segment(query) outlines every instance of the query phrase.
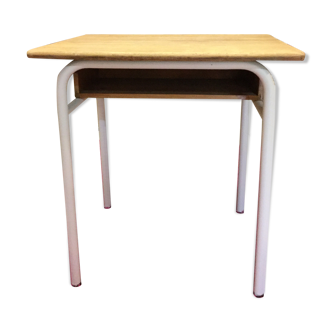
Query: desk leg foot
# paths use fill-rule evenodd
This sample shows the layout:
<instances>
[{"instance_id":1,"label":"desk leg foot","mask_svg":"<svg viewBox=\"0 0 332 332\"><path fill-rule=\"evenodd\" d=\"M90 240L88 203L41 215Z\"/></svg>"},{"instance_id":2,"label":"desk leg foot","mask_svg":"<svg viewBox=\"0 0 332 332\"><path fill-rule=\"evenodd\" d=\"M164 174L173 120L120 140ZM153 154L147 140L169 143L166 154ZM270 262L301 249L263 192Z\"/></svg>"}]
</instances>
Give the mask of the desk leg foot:
<instances>
[{"instance_id":1,"label":"desk leg foot","mask_svg":"<svg viewBox=\"0 0 332 332\"><path fill-rule=\"evenodd\" d=\"M71 285L71 288L74 289L82 289L83 287L83 281L77 285Z\"/></svg>"},{"instance_id":2,"label":"desk leg foot","mask_svg":"<svg viewBox=\"0 0 332 332\"><path fill-rule=\"evenodd\" d=\"M264 299L266 297L265 294L261 295L257 295L254 293L253 295L254 299L259 300Z\"/></svg>"}]
</instances>

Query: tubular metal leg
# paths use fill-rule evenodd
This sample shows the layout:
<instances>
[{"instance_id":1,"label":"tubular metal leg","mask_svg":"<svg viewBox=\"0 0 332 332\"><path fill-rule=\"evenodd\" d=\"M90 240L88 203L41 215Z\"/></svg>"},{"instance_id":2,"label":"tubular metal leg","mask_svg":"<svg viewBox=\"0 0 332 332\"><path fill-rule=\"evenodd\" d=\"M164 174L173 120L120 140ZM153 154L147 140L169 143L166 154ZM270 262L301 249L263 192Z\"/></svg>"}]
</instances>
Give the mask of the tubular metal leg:
<instances>
[{"instance_id":1,"label":"tubular metal leg","mask_svg":"<svg viewBox=\"0 0 332 332\"><path fill-rule=\"evenodd\" d=\"M246 176L247 163L248 145L249 138L250 120L250 115L251 111L250 107L251 101L249 100L242 100L241 113L241 118L240 141L239 151L238 172L238 177L237 194L236 213L244 213L245 196Z\"/></svg>"},{"instance_id":2,"label":"tubular metal leg","mask_svg":"<svg viewBox=\"0 0 332 332\"><path fill-rule=\"evenodd\" d=\"M58 115L61 149L64 187L67 223L68 245L69 253L70 273L72 286L77 287L81 285L80 264L79 255L76 213L75 203L74 184L72 163L71 146L69 120L69 115L67 101L67 80L63 78L60 71L57 86L57 101Z\"/></svg>"},{"instance_id":3,"label":"tubular metal leg","mask_svg":"<svg viewBox=\"0 0 332 332\"><path fill-rule=\"evenodd\" d=\"M255 261L254 284L254 295L257 297L263 297L265 290L267 255L268 239L269 221L271 197L273 161L274 147L275 125L275 87L271 76L264 88L264 98L262 122L261 162L260 167L259 195L258 200L257 228L256 237L256 252Z\"/></svg>"},{"instance_id":4,"label":"tubular metal leg","mask_svg":"<svg viewBox=\"0 0 332 332\"><path fill-rule=\"evenodd\" d=\"M98 126L99 130L100 150L101 160L102 176L103 190L104 204L104 208L107 209L111 208L110 184L109 171L108 153L107 140L107 133L105 113L105 104L103 98L97 98Z\"/></svg>"},{"instance_id":5,"label":"tubular metal leg","mask_svg":"<svg viewBox=\"0 0 332 332\"><path fill-rule=\"evenodd\" d=\"M262 133L262 129L260 129L258 133L258 161L257 178L257 183L256 187L257 197L259 194L259 178L260 170L261 160L262 142L262 137L261 139ZM260 120L261 124L262 126L262 120Z\"/></svg>"}]
</instances>

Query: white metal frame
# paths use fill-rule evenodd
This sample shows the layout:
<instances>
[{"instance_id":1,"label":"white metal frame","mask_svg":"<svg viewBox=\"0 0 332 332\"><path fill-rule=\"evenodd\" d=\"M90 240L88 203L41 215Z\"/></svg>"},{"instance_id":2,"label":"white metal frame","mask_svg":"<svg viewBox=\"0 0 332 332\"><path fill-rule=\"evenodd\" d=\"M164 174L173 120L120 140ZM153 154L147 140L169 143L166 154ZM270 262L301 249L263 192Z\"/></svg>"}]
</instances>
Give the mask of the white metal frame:
<instances>
[{"instance_id":1,"label":"white metal frame","mask_svg":"<svg viewBox=\"0 0 332 332\"><path fill-rule=\"evenodd\" d=\"M244 213L245 196L246 176L247 162L248 148L249 136L250 124L251 110L250 108L251 104L251 100L242 100L241 111L240 143L239 150L238 178L237 197L236 208L236 212L241 214Z\"/></svg>"},{"instance_id":2,"label":"white metal frame","mask_svg":"<svg viewBox=\"0 0 332 332\"><path fill-rule=\"evenodd\" d=\"M67 97L67 83L72 74L81 69L94 68L150 69L188 69L192 70L199 69L222 70L236 69L250 71L257 75L260 81L264 95L263 101L259 106L261 111L262 123L261 158L258 203L254 281L254 296L263 297L265 289L268 236L271 195L275 125L275 85L271 74L264 66L257 62L189 62L117 61L72 61L58 74L57 89L57 100L63 172L66 209L69 253L71 282L73 286L81 285L75 201L69 120L69 113L85 100L72 101L68 106ZM243 101L242 105L238 184L237 211L242 212L244 208L244 203L246 168L249 125L249 118L248 101ZM110 207L106 127L104 105L103 99L97 100L103 182L104 202L104 207Z\"/></svg>"}]
</instances>

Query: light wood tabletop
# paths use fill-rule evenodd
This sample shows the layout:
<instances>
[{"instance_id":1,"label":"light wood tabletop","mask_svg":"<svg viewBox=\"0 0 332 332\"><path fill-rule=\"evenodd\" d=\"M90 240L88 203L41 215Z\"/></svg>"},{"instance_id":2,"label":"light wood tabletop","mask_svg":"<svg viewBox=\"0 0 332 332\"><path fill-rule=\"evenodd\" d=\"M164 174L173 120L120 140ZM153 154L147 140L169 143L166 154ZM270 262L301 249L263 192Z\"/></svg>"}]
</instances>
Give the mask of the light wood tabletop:
<instances>
[{"instance_id":1,"label":"light wood tabletop","mask_svg":"<svg viewBox=\"0 0 332 332\"><path fill-rule=\"evenodd\" d=\"M264 34L248 35L132 35L117 35L89 34L29 50L27 54L29 58L65 59L80 60L109 60L132 61L240 61L273 60L298 61L304 60L305 53L269 35Z\"/></svg>"}]
</instances>

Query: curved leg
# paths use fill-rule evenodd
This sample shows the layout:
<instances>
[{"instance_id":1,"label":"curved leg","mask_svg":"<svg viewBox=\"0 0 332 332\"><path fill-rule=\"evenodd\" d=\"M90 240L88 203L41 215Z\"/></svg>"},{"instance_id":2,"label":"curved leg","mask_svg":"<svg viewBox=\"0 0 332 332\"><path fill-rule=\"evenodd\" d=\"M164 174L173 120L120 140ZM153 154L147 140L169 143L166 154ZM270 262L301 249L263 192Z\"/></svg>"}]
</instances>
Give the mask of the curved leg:
<instances>
[{"instance_id":1,"label":"curved leg","mask_svg":"<svg viewBox=\"0 0 332 332\"><path fill-rule=\"evenodd\" d=\"M256 237L256 251L255 260L254 283L254 295L257 297L263 297L265 290L268 239L269 221L271 197L273 161L274 147L275 125L275 88L272 77L268 80L264 94L264 98L262 122L261 162L260 167L259 195L258 200L257 228Z\"/></svg>"},{"instance_id":2,"label":"curved leg","mask_svg":"<svg viewBox=\"0 0 332 332\"><path fill-rule=\"evenodd\" d=\"M251 101L249 100L242 100L241 113L241 118L240 141L239 151L238 172L238 178L237 193L236 212L241 214L244 213L245 196L246 176L247 164L248 144L249 138L250 116L251 111L250 107Z\"/></svg>"},{"instance_id":3,"label":"curved leg","mask_svg":"<svg viewBox=\"0 0 332 332\"><path fill-rule=\"evenodd\" d=\"M108 153L107 140L107 132L106 123L104 98L97 98L98 126L99 130L100 150L101 160L102 176L103 190L104 204L104 208L107 209L111 208L110 186L109 171Z\"/></svg>"},{"instance_id":4,"label":"curved leg","mask_svg":"<svg viewBox=\"0 0 332 332\"><path fill-rule=\"evenodd\" d=\"M70 131L69 122L69 115L67 101L67 83L68 79L63 79L61 72L58 77L57 92L57 100L58 116L61 148L62 162L64 186L65 199L67 223L68 244L71 282L72 286L77 287L81 285L80 265L79 256L78 241L76 217L74 186L71 149Z\"/></svg>"}]
</instances>

